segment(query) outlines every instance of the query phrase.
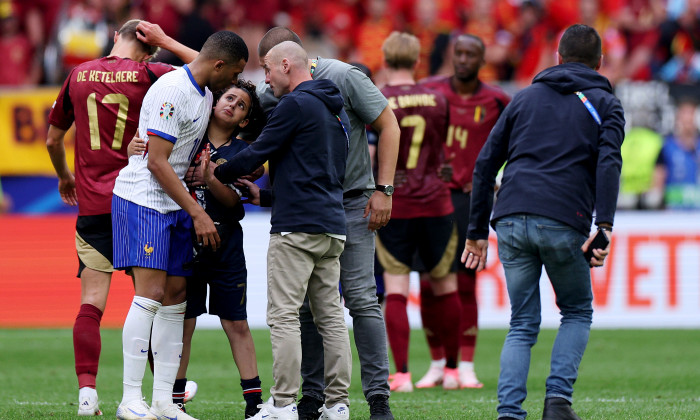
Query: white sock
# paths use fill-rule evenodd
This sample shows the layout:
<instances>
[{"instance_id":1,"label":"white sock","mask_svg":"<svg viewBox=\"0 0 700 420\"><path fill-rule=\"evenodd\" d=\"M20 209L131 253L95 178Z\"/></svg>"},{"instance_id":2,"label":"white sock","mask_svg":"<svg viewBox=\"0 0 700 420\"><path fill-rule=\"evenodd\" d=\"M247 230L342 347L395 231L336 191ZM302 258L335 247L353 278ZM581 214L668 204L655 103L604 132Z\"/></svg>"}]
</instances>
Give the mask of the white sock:
<instances>
[{"instance_id":1,"label":"white sock","mask_svg":"<svg viewBox=\"0 0 700 420\"><path fill-rule=\"evenodd\" d=\"M96 389L89 387L83 387L79 389L79 400L83 400L88 398L93 399L97 399L97 394Z\"/></svg>"},{"instance_id":2,"label":"white sock","mask_svg":"<svg viewBox=\"0 0 700 420\"><path fill-rule=\"evenodd\" d=\"M153 322L152 345L154 360L153 405L158 402L160 406L172 403L172 394L174 384L180 364L181 354L183 345L182 341L183 335L184 314L186 307L186 301L179 304L161 307L156 314Z\"/></svg>"},{"instance_id":3,"label":"white sock","mask_svg":"<svg viewBox=\"0 0 700 420\"><path fill-rule=\"evenodd\" d=\"M446 359L444 358L437 360L431 360L431 362L430 367L433 368L433 367L440 368L444 368L446 365Z\"/></svg>"},{"instance_id":4,"label":"white sock","mask_svg":"<svg viewBox=\"0 0 700 420\"><path fill-rule=\"evenodd\" d=\"M460 361L459 364L459 369L462 370L468 370L473 371L474 369L474 363L472 362L464 361Z\"/></svg>"},{"instance_id":5,"label":"white sock","mask_svg":"<svg viewBox=\"0 0 700 420\"><path fill-rule=\"evenodd\" d=\"M123 358L124 362L123 377L123 393L122 404L142 399L142 382L148 358L148 353L151 330L155 314L161 306L159 302L140 296L135 295L125 321L123 329Z\"/></svg>"}]
</instances>

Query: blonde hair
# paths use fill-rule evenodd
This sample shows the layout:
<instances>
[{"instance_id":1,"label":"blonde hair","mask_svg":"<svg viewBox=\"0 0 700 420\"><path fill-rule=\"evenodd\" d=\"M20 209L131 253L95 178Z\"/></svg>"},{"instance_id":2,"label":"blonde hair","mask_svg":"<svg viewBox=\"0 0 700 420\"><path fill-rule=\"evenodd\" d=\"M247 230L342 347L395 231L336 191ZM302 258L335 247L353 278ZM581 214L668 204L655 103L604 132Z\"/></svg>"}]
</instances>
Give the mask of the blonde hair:
<instances>
[{"instance_id":1,"label":"blonde hair","mask_svg":"<svg viewBox=\"0 0 700 420\"><path fill-rule=\"evenodd\" d=\"M130 40L135 41L140 45L141 49L153 58L159 52L160 48L156 46L150 45L146 43L139 40L136 35L138 24L142 21L139 19L132 19L123 24L122 26L118 31L119 35L126 40Z\"/></svg>"},{"instance_id":2,"label":"blonde hair","mask_svg":"<svg viewBox=\"0 0 700 420\"><path fill-rule=\"evenodd\" d=\"M418 60L420 49L420 42L416 36L403 32L394 31L387 37L382 46L382 50L384 55L384 60L389 68L398 69L412 69Z\"/></svg>"}]
</instances>

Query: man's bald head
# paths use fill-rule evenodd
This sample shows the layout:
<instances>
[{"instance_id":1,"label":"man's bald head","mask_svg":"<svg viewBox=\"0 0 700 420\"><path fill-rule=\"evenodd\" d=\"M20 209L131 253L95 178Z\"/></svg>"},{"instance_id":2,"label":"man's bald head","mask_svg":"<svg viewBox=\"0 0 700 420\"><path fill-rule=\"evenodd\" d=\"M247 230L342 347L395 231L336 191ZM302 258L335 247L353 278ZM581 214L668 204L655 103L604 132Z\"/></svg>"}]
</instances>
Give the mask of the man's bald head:
<instances>
[{"instance_id":1,"label":"man's bald head","mask_svg":"<svg viewBox=\"0 0 700 420\"><path fill-rule=\"evenodd\" d=\"M285 41L291 41L303 47L300 37L294 32L288 28L284 27L274 27L265 34L259 43L258 48L258 55L261 59L265 57L270 50L277 45Z\"/></svg>"},{"instance_id":2,"label":"man's bald head","mask_svg":"<svg viewBox=\"0 0 700 420\"><path fill-rule=\"evenodd\" d=\"M308 67L308 56L305 50L299 45L292 41L285 41L271 48L264 58L264 66L266 77L266 81L272 89L274 94L278 98L292 91L301 83L311 79Z\"/></svg>"},{"instance_id":3,"label":"man's bald head","mask_svg":"<svg viewBox=\"0 0 700 420\"><path fill-rule=\"evenodd\" d=\"M308 56L305 50L298 44L292 41L283 41L270 49L266 56L272 64L278 64L282 62L282 60L287 59L292 68L296 69L300 68L307 72L308 62Z\"/></svg>"}]
</instances>

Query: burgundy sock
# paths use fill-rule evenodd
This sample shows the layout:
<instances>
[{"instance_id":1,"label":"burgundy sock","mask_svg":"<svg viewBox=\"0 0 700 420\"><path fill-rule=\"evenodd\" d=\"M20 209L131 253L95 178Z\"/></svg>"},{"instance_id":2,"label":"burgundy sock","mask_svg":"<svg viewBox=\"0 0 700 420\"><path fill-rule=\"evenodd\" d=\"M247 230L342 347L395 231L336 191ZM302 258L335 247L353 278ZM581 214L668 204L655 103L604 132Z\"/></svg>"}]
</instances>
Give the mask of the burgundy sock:
<instances>
[{"instance_id":1,"label":"burgundy sock","mask_svg":"<svg viewBox=\"0 0 700 420\"><path fill-rule=\"evenodd\" d=\"M431 355L431 360L439 360L445 357L445 354L441 337L441 332L442 326L440 325L441 317L441 308L436 303L437 299L433 293L430 280L420 280L421 315L423 327Z\"/></svg>"},{"instance_id":2,"label":"burgundy sock","mask_svg":"<svg viewBox=\"0 0 700 420\"><path fill-rule=\"evenodd\" d=\"M460 271L457 275L459 295L461 304L460 339L461 360L471 362L473 361L478 330L478 309L476 297L476 276L473 271L465 272Z\"/></svg>"},{"instance_id":3,"label":"burgundy sock","mask_svg":"<svg viewBox=\"0 0 700 420\"><path fill-rule=\"evenodd\" d=\"M74 324L73 332L73 336L75 360L75 367L78 380L79 388L86 387L95 388L101 347L100 324L103 312L95 306L88 304L82 304Z\"/></svg>"},{"instance_id":4,"label":"burgundy sock","mask_svg":"<svg viewBox=\"0 0 700 420\"><path fill-rule=\"evenodd\" d=\"M407 298L399 294L390 294L386 296L385 311L385 319L389 343L392 351L397 372L408 372L408 354L409 336L410 330L407 313Z\"/></svg>"},{"instance_id":5,"label":"burgundy sock","mask_svg":"<svg viewBox=\"0 0 700 420\"><path fill-rule=\"evenodd\" d=\"M460 319L461 307L458 292L453 292L436 297L436 306L440 308L440 320L442 327L442 340L444 347L446 362L446 367L456 369L459 351L459 345Z\"/></svg>"}]
</instances>

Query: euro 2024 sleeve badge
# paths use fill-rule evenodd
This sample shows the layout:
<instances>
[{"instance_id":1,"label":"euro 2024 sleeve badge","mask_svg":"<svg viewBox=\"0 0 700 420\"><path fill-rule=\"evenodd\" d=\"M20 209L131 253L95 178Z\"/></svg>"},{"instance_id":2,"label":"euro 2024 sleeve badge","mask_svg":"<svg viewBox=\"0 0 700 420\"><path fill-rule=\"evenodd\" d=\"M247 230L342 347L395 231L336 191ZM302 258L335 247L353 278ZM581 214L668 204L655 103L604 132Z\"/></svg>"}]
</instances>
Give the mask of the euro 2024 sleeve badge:
<instances>
[{"instance_id":1,"label":"euro 2024 sleeve badge","mask_svg":"<svg viewBox=\"0 0 700 420\"><path fill-rule=\"evenodd\" d=\"M161 105L160 112L160 117L163 119L168 120L173 116L174 112L174 107L171 103L167 102L166 102Z\"/></svg>"}]
</instances>

